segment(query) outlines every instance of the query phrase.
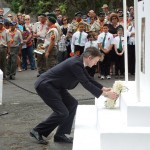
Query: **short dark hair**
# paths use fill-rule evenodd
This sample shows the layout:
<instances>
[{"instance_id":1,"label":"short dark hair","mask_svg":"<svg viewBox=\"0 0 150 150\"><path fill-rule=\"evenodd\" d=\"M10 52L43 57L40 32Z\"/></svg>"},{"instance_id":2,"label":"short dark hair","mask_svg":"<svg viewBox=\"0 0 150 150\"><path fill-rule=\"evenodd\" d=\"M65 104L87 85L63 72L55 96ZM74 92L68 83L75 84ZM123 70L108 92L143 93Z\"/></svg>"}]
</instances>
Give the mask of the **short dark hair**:
<instances>
[{"instance_id":1,"label":"short dark hair","mask_svg":"<svg viewBox=\"0 0 150 150\"><path fill-rule=\"evenodd\" d=\"M104 24L103 27L108 27L109 29L109 25L108 24Z\"/></svg>"},{"instance_id":2,"label":"short dark hair","mask_svg":"<svg viewBox=\"0 0 150 150\"><path fill-rule=\"evenodd\" d=\"M100 57L101 59L102 55L99 50L100 49L98 49L95 47L90 47L86 48L86 49L83 53L83 57L88 58L86 57L92 56L93 58L96 57Z\"/></svg>"}]
</instances>

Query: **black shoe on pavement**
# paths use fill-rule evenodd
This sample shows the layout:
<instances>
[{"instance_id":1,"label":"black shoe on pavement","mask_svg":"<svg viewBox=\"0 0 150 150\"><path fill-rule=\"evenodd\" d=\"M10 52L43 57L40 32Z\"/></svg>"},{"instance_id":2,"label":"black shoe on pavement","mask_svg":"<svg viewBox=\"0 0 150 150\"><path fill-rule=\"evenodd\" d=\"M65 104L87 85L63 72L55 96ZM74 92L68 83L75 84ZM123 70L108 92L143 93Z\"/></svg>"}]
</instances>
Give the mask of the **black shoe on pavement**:
<instances>
[{"instance_id":1,"label":"black shoe on pavement","mask_svg":"<svg viewBox=\"0 0 150 150\"><path fill-rule=\"evenodd\" d=\"M65 136L66 135L55 135L54 138L54 142L58 142L69 143L73 143L73 138Z\"/></svg>"},{"instance_id":2,"label":"black shoe on pavement","mask_svg":"<svg viewBox=\"0 0 150 150\"><path fill-rule=\"evenodd\" d=\"M37 77L38 77L42 74L38 74Z\"/></svg>"},{"instance_id":3,"label":"black shoe on pavement","mask_svg":"<svg viewBox=\"0 0 150 150\"><path fill-rule=\"evenodd\" d=\"M41 144L47 145L48 143L48 141L44 140L41 134L38 133L38 132L33 129L30 133L30 136L35 138L38 143Z\"/></svg>"}]
</instances>

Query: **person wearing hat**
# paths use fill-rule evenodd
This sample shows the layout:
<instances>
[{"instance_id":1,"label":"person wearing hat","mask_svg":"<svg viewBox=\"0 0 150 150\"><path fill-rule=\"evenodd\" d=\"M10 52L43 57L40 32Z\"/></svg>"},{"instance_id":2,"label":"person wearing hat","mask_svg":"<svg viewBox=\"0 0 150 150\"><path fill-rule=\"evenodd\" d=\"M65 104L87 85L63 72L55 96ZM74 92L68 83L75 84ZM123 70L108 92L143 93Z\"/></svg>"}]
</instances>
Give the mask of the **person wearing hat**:
<instances>
[{"instance_id":1,"label":"person wearing hat","mask_svg":"<svg viewBox=\"0 0 150 150\"><path fill-rule=\"evenodd\" d=\"M7 47L9 47L9 44L10 38L9 38L7 29L4 27L4 20L2 19L0 19L0 68L3 72L3 76L5 79L6 75L6 61Z\"/></svg>"},{"instance_id":2,"label":"person wearing hat","mask_svg":"<svg viewBox=\"0 0 150 150\"><path fill-rule=\"evenodd\" d=\"M23 41L22 35L20 31L19 30L18 31L16 27L17 23L15 22L11 22L10 25L10 29L8 31L8 35L10 38L10 49L8 49L8 58L7 63L8 61L7 66L7 74L6 72L7 78L14 80L15 80L16 71L17 67L17 58L19 54L20 56L21 52Z\"/></svg>"},{"instance_id":3,"label":"person wearing hat","mask_svg":"<svg viewBox=\"0 0 150 150\"><path fill-rule=\"evenodd\" d=\"M83 15L81 11L79 11L75 13L75 20L73 20L68 29L68 31L72 31L70 32L75 33L78 29L78 25L81 21L84 25L84 30L85 32L89 32L89 28L90 28L88 23L86 22L82 19L82 15Z\"/></svg>"},{"instance_id":4,"label":"person wearing hat","mask_svg":"<svg viewBox=\"0 0 150 150\"><path fill-rule=\"evenodd\" d=\"M44 14L39 14L40 17L40 21L35 23L33 27L33 37L36 38L37 38L37 43L36 41L37 46L43 44L45 39L46 34L48 29L46 22L47 19L45 14L43 13ZM46 64L45 55L43 54L36 54L37 56L37 65L38 73L37 77L41 75L39 74L41 74L46 71Z\"/></svg>"},{"instance_id":5,"label":"person wearing hat","mask_svg":"<svg viewBox=\"0 0 150 150\"><path fill-rule=\"evenodd\" d=\"M11 19L10 18L6 18L5 20L4 18L4 27L7 29L9 29L11 21Z\"/></svg>"},{"instance_id":6,"label":"person wearing hat","mask_svg":"<svg viewBox=\"0 0 150 150\"><path fill-rule=\"evenodd\" d=\"M106 17L109 13L109 8L107 4L102 4L104 5L100 8L102 8L104 13L105 13L105 15Z\"/></svg>"},{"instance_id":7,"label":"person wearing hat","mask_svg":"<svg viewBox=\"0 0 150 150\"><path fill-rule=\"evenodd\" d=\"M87 15L88 17L87 18L87 22L90 24L91 21L90 20L91 17L96 17L96 15L94 11L95 10L90 10Z\"/></svg>"},{"instance_id":8,"label":"person wearing hat","mask_svg":"<svg viewBox=\"0 0 150 150\"><path fill-rule=\"evenodd\" d=\"M58 51L57 47L58 39L58 33L57 26L55 25L57 18L55 14L51 13L48 16L47 24L48 28L48 32L46 34L44 42L42 46L40 47L43 49L45 49L45 53L44 56L45 54L46 64L46 70L47 70L51 68L57 64L57 55Z\"/></svg>"}]
</instances>

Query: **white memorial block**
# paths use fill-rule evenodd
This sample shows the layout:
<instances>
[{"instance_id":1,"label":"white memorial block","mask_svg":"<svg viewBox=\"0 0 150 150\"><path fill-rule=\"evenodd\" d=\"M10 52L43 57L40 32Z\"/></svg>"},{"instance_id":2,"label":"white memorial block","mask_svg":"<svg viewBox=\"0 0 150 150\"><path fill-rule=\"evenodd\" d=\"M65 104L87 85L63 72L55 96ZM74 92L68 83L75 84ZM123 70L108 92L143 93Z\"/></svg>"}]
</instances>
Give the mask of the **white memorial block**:
<instances>
[{"instance_id":1,"label":"white memorial block","mask_svg":"<svg viewBox=\"0 0 150 150\"><path fill-rule=\"evenodd\" d=\"M2 105L2 99L3 87L3 73L0 69L0 105Z\"/></svg>"}]
</instances>

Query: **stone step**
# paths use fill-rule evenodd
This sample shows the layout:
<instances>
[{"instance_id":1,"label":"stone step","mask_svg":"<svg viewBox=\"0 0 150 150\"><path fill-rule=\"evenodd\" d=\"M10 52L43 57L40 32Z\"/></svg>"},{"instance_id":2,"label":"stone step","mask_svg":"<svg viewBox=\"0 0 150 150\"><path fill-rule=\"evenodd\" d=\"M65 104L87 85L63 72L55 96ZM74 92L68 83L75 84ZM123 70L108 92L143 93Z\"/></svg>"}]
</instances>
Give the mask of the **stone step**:
<instances>
[{"instance_id":1,"label":"stone step","mask_svg":"<svg viewBox=\"0 0 150 150\"><path fill-rule=\"evenodd\" d=\"M100 150L100 143L99 134L97 128L97 111L95 105L79 105L77 109L76 117L75 122L74 138L73 145L73 150Z\"/></svg>"},{"instance_id":2,"label":"stone step","mask_svg":"<svg viewBox=\"0 0 150 150\"><path fill-rule=\"evenodd\" d=\"M97 122L97 126L99 134L100 141L101 145L100 145L101 150L134 150L132 149L141 150L149 150L150 148L150 144L149 140L150 136L150 127L146 127L136 126L137 127L128 126L127 121L122 114L122 112L118 106L116 109L106 109L104 106L105 97L100 97L99 99L95 99L95 103L97 107L97 113L98 117Z\"/></svg>"},{"instance_id":3,"label":"stone step","mask_svg":"<svg viewBox=\"0 0 150 150\"><path fill-rule=\"evenodd\" d=\"M127 86L129 90L128 91L121 94L120 101L120 107L123 117L126 121L128 126L133 126L150 127L150 116L149 118L150 110L150 98L148 94L141 90L140 97L140 101L138 101L138 98L136 96L135 84L137 84L133 81L129 81L126 86Z\"/></svg>"}]
</instances>

